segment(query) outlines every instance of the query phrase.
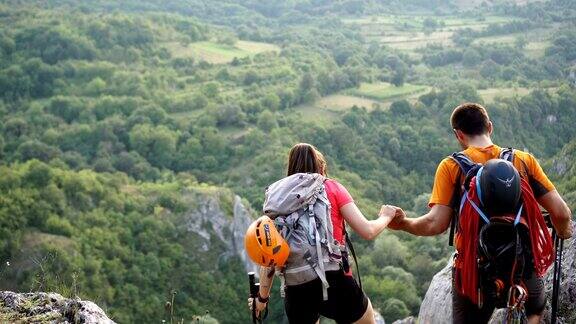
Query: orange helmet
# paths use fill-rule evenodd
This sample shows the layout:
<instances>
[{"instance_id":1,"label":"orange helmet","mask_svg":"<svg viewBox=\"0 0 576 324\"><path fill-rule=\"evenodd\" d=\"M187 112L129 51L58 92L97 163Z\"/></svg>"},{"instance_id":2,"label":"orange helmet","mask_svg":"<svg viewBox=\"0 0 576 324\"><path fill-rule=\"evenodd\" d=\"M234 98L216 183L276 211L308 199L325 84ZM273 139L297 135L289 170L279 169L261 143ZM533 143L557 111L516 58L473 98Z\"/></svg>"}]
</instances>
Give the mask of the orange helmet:
<instances>
[{"instance_id":1,"label":"orange helmet","mask_svg":"<svg viewBox=\"0 0 576 324\"><path fill-rule=\"evenodd\" d=\"M245 247L248 255L252 261L262 266L270 267L271 266L283 266L287 259L290 252L288 244L277 230L273 221L267 216L262 216L251 224L247 230L245 237Z\"/></svg>"}]
</instances>

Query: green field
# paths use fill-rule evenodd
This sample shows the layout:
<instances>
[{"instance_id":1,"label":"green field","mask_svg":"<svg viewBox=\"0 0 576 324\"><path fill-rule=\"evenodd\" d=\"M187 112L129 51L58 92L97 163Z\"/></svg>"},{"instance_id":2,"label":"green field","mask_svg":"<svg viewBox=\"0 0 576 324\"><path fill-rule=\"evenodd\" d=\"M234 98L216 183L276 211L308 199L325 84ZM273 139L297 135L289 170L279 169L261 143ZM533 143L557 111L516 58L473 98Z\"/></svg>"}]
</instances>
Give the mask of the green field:
<instances>
[{"instance_id":1,"label":"green field","mask_svg":"<svg viewBox=\"0 0 576 324\"><path fill-rule=\"evenodd\" d=\"M523 88L490 88L481 90L477 90L479 94L486 103L492 103L496 101L500 98L509 98L523 96L529 94L532 89L527 88Z\"/></svg>"},{"instance_id":2,"label":"green field","mask_svg":"<svg viewBox=\"0 0 576 324\"><path fill-rule=\"evenodd\" d=\"M336 94L321 98L314 103L314 106L319 108L332 110L333 111L344 111L354 106L368 108L366 109L371 109L382 103L380 102L369 99L353 96L341 94Z\"/></svg>"},{"instance_id":3,"label":"green field","mask_svg":"<svg viewBox=\"0 0 576 324\"><path fill-rule=\"evenodd\" d=\"M491 103L499 101L499 99L502 99L518 97L522 97L531 93L535 88L516 87L512 88L491 88L479 90L478 91L479 94L486 103ZM555 92L558 88L556 87L552 87L548 88L540 88L541 90L545 90L549 92Z\"/></svg>"},{"instance_id":4,"label":"green field","mask_svg":"<svg viewBox=\"0 0 576 324\"><path fill-rule=\"evenodd\" d=\"M367 40L386 45L398 50L419 56L420 49L432 44L447 47L453 47L452 37L456 31L468 28L475 30L481 30L486 28L491 24L499 24L522 20L514 17L496 16L490 16L479 18L466 18L450 16L442 17L432 17L438 22L439 26L433 30L427 30L424 26L424 20L432 16L424 15L383 15L349 19L344 19L344 23L356 25ZM490 43L494 42L503 43L514 43L518 34L494 37L493 39L489 38L483 38L476 41ZM528 39L532 40L545 41L541 38L534 38L531 31L526 35Z\"/></svg>"},{"instance_id":5,"label":"green field","mask_svg":"<svg viewBox=\"0 0 576 324\"><path fill-rule=\"evenodd\" d=\"M231 62L235 58L242 58L264 52L276 52L281 51L279 47L273 44L245 41L238 41L234 46L208 41L203 41L201 42L195 42L188 45L183 45L177 42L171 42L166 44L167 49L170 51L173 57L191 57L201 61L205 61L214 64L222 64Z\"/></svg>"},{"instance_id":6,"label":"green field","mask_svg":"<svg viewBox=\"0 0 576 324\"><path fill-rule=\"evenodd\" d=\"M382 82L380 83L362 83L360 87L356 89L348 90L347 94L370 99L382 101L387 101L399 99L405 99L411 96L424 94L426 92L430 90L430 87L420 85L404 84L403 86L397 87L389 83Z\"/></svg>"},{"instance_id":7,"label":"green field","mask_svg":"<svg viewBox=\"0 0 576 324\"><path fill-rule=\"evenodd\" d=\"M327 125L338 119L341 113L355 106L369 110L377 108L388 108L394 101L404 99L411 101L415 100L421 95L431 90L431 88L426 86L407 84L400 87L396 87L389 83L382 82L378 83L362 83L359 88L346 90L341 93L323 97L314 102L298 106L294 109L307 119L323 125Z\"/></svg>"},{"instance_id":8,"label":"green field","mask_svg":"<svg viewBox=\"0 0 576 324\"><path fill-rule=\"evenodd\" d=\"M481 6L481 5L487 1L484 0L455 0L454 2L459 8L464 9L470 9ZM518 5L523 5L532 2L536 2L541 1L543 0L508 0L507 2L511 3L515 3Z\"/></svg>"},{"instance_id":9,"label":"green field","mask_svg":"<svg viewBox=\"0 0 576 324\"><path fill-rule=\"evenodd\" d=\"M312 103L301 105L294 109L301 114L305 118L324 125L329 124L338 119L340 114L354 106L366 108L370 110L378 106L384 106L381 102L373 100L350 95L340 94L336 94L320 98L320 99Z\"/></svg>"},{"instance_id":10,"label":"green field","mask_svg":"<svg viewBox=\"0 0 576 324\"><path fill-rule=\"evenodd\" d=\"M529 42L524 49L527 55L533 58L539 58L544 56L546 48L547 48L551 45L551 41L536 41L534 42Z\"/></svg>"},{"instance_id":11,"label":"green field","mask_svg":"<svg viewBox=\"0 0 576 324\"><path fill-rule=\"evenodd\" d=\"M294 110L302 116L305 121L324 126L329 126L335 122L339 119L339 115L337 111L319 107L313 103L311 104L305 104L294 108Z\"/></svg>"}]
</instances>

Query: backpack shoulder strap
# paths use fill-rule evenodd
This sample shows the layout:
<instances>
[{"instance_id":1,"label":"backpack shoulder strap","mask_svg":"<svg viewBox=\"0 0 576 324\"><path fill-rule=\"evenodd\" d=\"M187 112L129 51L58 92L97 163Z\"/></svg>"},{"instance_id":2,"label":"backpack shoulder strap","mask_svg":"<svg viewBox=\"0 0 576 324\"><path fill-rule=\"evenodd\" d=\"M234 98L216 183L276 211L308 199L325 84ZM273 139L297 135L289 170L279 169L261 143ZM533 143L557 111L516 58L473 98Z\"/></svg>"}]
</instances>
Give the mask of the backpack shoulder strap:
<instances>
[{"instance_id":1,"label":"backpack shoulder strap","mask_svg":"<svg viewBox=\"0 0 576 324\"><path fill-rule=\"evenodd\" d=\"M359 267L356 255L351 239L350 239L345 227L344 228L344 234L346 243L348 246L350 250L353 257L356 268L359 284L360 289L362 290L362 286L361 275L359 269Z\"/></svg>"},{"instance_id":2,"label":"backpack shoulder strap","mask_svg":"<svg viewBox=\"0 0 576 324\"><path fill-rule=\"evenodd\" d=\"M515 150L512 148L503 148L500 153L499 158L502 159L506 160L512 163L514 163L515 155ZM520 161L522 166L523 170L518 170L520 173L521 177L526 179L532 186L532 177L529 171L528 167L523 159L519 158Z\"/></svg>"},{"instance_id":3,"label":"backpack shoulder strap","mask_svg":"<svg viewBox=\"0 0 576 324\"><path fill-rule=\"evenodd\" d=\"M457 163L459 167L462 172L462 174L466 176L470 170L476 166L478 164L473 161L466 155L462 152L456 152L451 155L450 156L451 159Z\"/></svg>"},{"instance_id":4,"label":"backpack shoulder strap","mask_svg":"<svg viewBox=\"0 0 576 324\"><path fill-rule=\"evenodd\" d=\"M513 163L514 155L514 149L512 148L505 148L503 149L502 149L499 155L499 158L505 160L509 161L509 162Z\"/></svg>"},{"instance_id":5,"label":"backpack shoulder strap","mask_svg":"<svg viewBox=\"0 0 576 324\"><path fill-rule=\"evenodd\" d=\"M469 157L462 152L455 152L449 156L452 160L456 162L459 167L457 178L458 184L455 186L451 204L454 210L453 218L452 216L451 221L449 237L449 246L453 246L454 237L458 223L458 213L462 192L463 179L465 180L469 171L476 165Z\"/></svg>"}]
</instances>

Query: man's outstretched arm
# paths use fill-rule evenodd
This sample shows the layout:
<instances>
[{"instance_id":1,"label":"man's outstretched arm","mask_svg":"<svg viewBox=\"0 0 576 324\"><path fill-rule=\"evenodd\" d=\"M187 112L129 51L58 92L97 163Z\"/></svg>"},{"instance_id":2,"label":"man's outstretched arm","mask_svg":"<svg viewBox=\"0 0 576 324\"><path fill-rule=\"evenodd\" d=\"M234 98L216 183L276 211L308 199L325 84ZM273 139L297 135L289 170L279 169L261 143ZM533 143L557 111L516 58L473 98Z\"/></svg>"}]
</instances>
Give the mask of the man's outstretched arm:
<instances>
[{"instance_id":1,"label":"man's outstretched arm","mask_svg":"<svg viewBox=\"0 0 576 324\"><path fill-rule=\"evenodd\" d=\"M432 236L440 234L446 231L450 225L450 221L454 210L451 207L439 204L435 204L427 214L416 218L408 218L402 209L397 209L397 217L388 225L389 229L400 230L419 236Z\"/></svg>"},{"instance_id":2,"label":"man's outstretched arm","mask_svg":"<svg viewBox=\"0 0 576 324\"><path fill-rule=\"evenodd\" d=\"M553 225L560 238L565 239L571 238L573 234L572 231L571 220L572 214L569 208L566 203L560 195L556 190L553 190L537 198L539 204L547 210L550 214Z\"/></svg>"}]
</instances>

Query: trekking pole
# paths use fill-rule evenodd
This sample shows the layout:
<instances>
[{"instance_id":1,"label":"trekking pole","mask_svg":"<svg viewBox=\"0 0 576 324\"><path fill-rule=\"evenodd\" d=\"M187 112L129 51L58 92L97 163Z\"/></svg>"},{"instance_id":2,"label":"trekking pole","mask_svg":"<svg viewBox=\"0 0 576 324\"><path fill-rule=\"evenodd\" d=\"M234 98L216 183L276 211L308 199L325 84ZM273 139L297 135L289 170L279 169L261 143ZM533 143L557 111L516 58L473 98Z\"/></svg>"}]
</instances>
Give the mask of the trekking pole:
<instances>
[{"instance_id":1,"label":"trekking pole","mask_svg":"<svg viewBox=\"0 0 576 324\"><path fill-rule=\"evenodd\" d=\"M253 323L257 323L256 308L256 300L258 292L258 287L256 286L255 279L255 273L253 272L249 272L248 275L249 280L250 296L252 299L252 319Z\"/></svg>"},{"instance_id":2,"label":"trekking pole","mask_svg":"<svg viewBox=\"0 0 576 324\"><path fill-rule=\"evenodd\" d=\"M249 272L248 274L250 289L250 296L252 299L252 320L254 324L261 324L268 314L268 304L266 307L257 317L256 312L256 300L258 296L260 284L255 282L255 272Z\"/></svg>"},{"instance_id":3,"label":"trekking pole","mask_svg":"<svg viewBox=\"0 0 576 324\"><path fill-rule=\"evenodd\" d=\"M553 235L555 251L554 269L553 280L552 304L551 315L551 324L556 324L557 320L558 300L560 291L560 284L562 269L561 269L563 246L564 240L559 237L555 231L553 231Z\"/></svg>"}]
</instances>

